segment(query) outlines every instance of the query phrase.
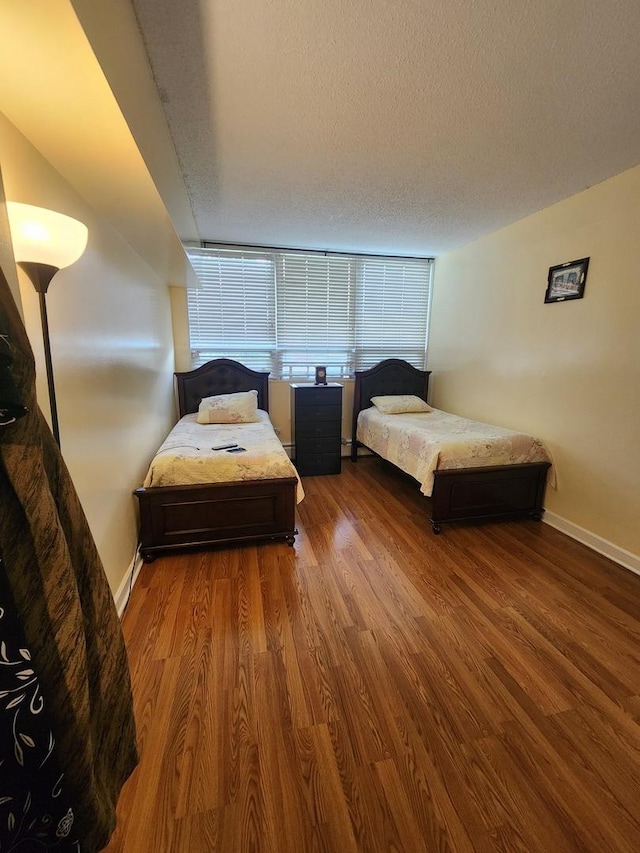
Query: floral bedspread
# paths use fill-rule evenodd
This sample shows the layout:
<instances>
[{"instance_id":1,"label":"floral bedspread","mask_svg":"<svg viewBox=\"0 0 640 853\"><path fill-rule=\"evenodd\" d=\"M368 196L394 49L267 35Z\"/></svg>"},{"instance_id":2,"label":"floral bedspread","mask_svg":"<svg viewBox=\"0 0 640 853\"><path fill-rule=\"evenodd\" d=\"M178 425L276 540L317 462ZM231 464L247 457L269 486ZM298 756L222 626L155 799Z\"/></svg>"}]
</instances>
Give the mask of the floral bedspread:
<instances>
[{"instance_id":1,"label":"floral bedspread","mask_svg":"<svg viewBox=\"0 0 640 853\"><path fill-rule=\"evenodd\" d=\"M422 493L428 496L432 494L434 470L551 461L550 455L540 440L529 435L460 417L437 409L424 413L383 415L374 406L359 413L357 429L357 439L382 457L412 476L420 483ZM553 467L547 481L555 487Z\"/></svg>"},{"instance_id":2,"label":"floral bedspread","mask_svg":"<svg viewBox=\"0 0 640 853\"><path fill-rule=\"evenodd\" d=\"M195 414L185 415L175 426L152 460L144 483L145 487L215 483L245 480L297 477L297 503L303 499L304 491L295 468L276 435L267 413L259 410L260 421L255 423L233 424L197 424ZM234 443L244 448L244 452L229 453L225 450L213 451L213 447Z\"/></svg>"}]
</instances>

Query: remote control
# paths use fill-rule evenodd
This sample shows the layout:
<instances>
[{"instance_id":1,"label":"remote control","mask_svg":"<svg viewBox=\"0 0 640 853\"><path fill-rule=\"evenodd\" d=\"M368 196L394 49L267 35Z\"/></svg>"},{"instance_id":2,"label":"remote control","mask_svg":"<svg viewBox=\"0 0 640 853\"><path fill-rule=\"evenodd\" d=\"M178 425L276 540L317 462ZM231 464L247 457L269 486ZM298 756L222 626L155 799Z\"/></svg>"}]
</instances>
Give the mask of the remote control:
<instances>
[{"instance_id":1,"label":"remote control","mask_svg":"<svg viewBox=\"0 0 640 853\"><path fill-rule=\"evenodd\" d=\"M226 450L231 448L235 448L238 446L237 443L227 443L229 444L225 444L217 446L212 447L211 449L215 451L220 450Z\"/></svg>"}]
</instances>

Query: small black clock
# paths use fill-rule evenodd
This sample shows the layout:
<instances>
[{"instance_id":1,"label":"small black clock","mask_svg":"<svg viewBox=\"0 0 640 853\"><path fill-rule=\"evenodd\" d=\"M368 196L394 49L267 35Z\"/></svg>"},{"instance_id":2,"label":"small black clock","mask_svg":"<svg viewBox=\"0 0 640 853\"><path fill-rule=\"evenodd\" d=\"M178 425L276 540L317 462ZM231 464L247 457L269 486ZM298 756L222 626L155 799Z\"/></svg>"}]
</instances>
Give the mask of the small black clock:
<instances>
[{"instance_id":1,"label":"small black clock","mask_svg":"<svg viewBox=\"0 0 640 853\"><path fill-rule=\"evenodd\" d=\"M327 381L326 366L315 366L315 385L326 385Z\"/></svg>"}]
</instances>

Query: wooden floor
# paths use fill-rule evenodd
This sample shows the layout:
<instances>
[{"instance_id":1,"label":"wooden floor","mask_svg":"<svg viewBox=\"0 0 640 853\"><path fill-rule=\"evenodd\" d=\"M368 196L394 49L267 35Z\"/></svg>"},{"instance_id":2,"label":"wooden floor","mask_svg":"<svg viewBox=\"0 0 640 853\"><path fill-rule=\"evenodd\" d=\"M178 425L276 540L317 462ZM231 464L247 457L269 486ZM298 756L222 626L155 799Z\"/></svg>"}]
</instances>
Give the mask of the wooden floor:
<instances>
[{"instance_id":1,"label":"wooden floor","mask_svg":"<svg viewBox=\"0 0 640 853\"><path fill-rule=\"evenodd\" d=\"M199 853L203 851L293 853L369 851L456 851L539 851L546 853L640 851L640 579L545 525L531 521L450 527L434 537L427 522L428 504L415 487L375 458L344 463L342 475L306 479L295 550L279 543L161 558L142 569L123 622L132 670L141 762L121 795L118 826L108 853Z\"/></svg>"}]
</instances>

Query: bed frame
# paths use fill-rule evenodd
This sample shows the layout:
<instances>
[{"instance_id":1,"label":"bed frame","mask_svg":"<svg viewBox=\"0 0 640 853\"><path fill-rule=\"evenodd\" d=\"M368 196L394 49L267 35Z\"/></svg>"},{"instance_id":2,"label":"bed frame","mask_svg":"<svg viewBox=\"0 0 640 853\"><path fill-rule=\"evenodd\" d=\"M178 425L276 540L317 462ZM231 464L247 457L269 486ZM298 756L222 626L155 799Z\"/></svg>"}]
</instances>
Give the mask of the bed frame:
<instances>
[{"instance_id":1,"label":"bed frame","mask_svg":"<svg viewBox=\"0 0 640 853\"><path fill-rule=\"evenodd\" d=\"M297 479L292 477L208 484L138 488L134 493L139 500L141 529L140 552L145 562L152 562L158 554L186 548L265 540L283 540L292 546L297 532L295 525L295 511ZM258 408L268 411L268 372L254 371L233 360L221 358L211 361L192 371L174 373L180 416L196 412L203 398L217 394L258 390Z\"/></svg>"},{"instance_id":2,"label":"bed frame","mask_svg":"<svg viewBox=\"0 0 640 853\"><path fill-rule=\"evenodd\" d=\"M434 534L441 532L441 524L446 522L508 518L527 516L540 520L544 511L543 504L549 462L530 463L472 468L435 470L431 501L432 509L430 520ZM371 406L371 398L376 395L413 394L426 401L430 372L419 370L401 359L386 359L371 369L355 372L353 423L351 460L356 463L358 456L358 447L363 445L356 439L357 419L360 411Z\"/></svg>"}]
</instances>

